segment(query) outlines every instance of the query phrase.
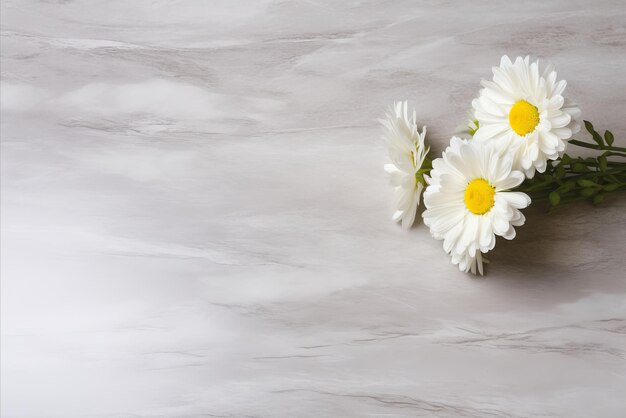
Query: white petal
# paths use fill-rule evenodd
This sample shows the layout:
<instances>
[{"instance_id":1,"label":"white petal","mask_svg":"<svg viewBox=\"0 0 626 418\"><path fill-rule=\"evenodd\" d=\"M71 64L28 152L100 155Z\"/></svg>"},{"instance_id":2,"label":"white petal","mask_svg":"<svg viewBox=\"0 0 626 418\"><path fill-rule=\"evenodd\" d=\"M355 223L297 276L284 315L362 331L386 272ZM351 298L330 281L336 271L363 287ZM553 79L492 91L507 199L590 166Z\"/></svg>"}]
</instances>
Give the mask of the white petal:
<instances>
[{"instance_id":1,"label":"white petal","mask_svg":"<svg viewBox=\"0 0 626 418\"><path fill-rule=\"evenodd\" d=\"M521 192L502 192L497 194L505 199L511 206L517 209L521 209L525 208L530 205L531 201L530 197L526 194Z\"/></svg>"}]
</instances>

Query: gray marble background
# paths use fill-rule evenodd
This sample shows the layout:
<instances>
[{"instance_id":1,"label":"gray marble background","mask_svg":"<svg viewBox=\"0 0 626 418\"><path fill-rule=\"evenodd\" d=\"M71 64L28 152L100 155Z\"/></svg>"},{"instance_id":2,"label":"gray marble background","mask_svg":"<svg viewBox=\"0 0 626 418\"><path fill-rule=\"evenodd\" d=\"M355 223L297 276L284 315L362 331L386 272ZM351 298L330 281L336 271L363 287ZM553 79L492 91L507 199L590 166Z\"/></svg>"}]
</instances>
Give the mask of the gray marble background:
<instances>
[{"instance_id":1,"label":"gray marble background","mask_svg":"<svg viewBox=\"0 0 626 418\"><path fill-rule=\"evenodd\" d=\"M624 1L422 2L394 1L216 1L108 0L62 1L6 0L2 2L1 74L2 202L2 417L622 417L626 408L626 195L616 196L597 209L582 203L548 215L540 207L526 210L528 220L513 242L498 242L485 279L459 273L422 224L406 232L390 221L392 193L381 167L387 160L376 120L393 100L409 99L429 131L433 150L439 154L456 128L464 123L470 102L502 54L530 54L554 65L569 83L567 91L597 127L613 129L619 145L626 146L626 6Z\"/></svg>"}]
</instances>

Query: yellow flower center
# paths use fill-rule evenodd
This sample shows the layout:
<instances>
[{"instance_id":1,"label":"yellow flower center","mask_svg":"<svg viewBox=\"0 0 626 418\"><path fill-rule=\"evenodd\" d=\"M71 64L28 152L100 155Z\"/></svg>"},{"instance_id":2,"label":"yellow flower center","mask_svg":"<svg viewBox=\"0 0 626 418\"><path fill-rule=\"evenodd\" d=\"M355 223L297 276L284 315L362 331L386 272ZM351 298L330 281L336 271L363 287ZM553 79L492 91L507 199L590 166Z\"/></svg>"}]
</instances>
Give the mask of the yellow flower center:
<instances>
[{"instance_id":1,"label":"yellow flower center","mask_svg":"<svg viewBox=\"0 0 626 418\"><path fill-rule=\"evenodd\" d=\"M539 113L537 107L524 100L518 100L511 108L509 114L509 122L511 127L518 135L523 136L534 131L534 130L539 123Z\"/></svg>"},{"instance_id":2,"label":"yellow flower center","mask_svg":"<svg viewBox=\"0 0 626 418\"><path fill-rule=\"evenodd\" d=\"M494 206L495 188L484 179L482 178L478 178L471 181L465 189L464 198L465 204L469 211L477 215L482 215L490 211L490 209Z\"/></svg>"}]
</instances>

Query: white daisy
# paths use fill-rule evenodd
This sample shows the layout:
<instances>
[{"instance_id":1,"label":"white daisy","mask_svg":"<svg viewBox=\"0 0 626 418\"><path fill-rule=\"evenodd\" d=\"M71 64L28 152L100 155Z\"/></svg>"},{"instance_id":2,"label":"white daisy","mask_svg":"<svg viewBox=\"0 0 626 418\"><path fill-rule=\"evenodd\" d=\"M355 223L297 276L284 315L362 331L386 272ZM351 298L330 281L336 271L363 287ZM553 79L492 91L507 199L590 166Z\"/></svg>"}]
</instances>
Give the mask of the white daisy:
<instances>
[{"instance_id":1,"label":"white daisy","mask_svg":"<svg viewBox=\"0 0 626 418\"><path fill-rule=\"evenodd\" d=\"M473 137L478 140L496 140L506 142L515 156L514 169L523 170L528 178L534 177L535 170L544 173L548 160L556 160L566 150L567 140L580 130L580 110L576 104L563 97L566 84L565 80L557 80L557 75L551 65L540 75L538 62L530 63L529 58L517 57L514 63L507 56L503 56L499 67L493 67L493 81L482 80L483 87L478 98L473 100L472 104L480 127Z\"/></svg>"},{"instance_id":2,"label":"white daisy","mask_svg":"<svg viewBox=\"0 0 626 418\"><path fill-rule=\"evenodd\" d=\"M512 169L513 157L509 154L503 153L499 144L465 140L453 137L450 145L443 154L442 158L434 160L428 187L424 193L424 202L427 209L423 213L424 223L429 227L434 238L443 240L443 248L452 258L452 262L462 270L482 273L483 254L494 248L496 235L511 240L516 236L514 226L522 226L526 219L519 209L527 207L532 200L524 193L507 191L524 182L524 173Z\"/></svg>"},{"instance_id":3,"label":"white daisy","mask_svg":"<svg viewBox=\"0 0 626 418\"><path fill-rule=\"evenodd\" d=\"M393 221L401 221L403 228L410 228L414 222L422 191L426 184L423 174L427 170L423 163L431 164L426 157L429 150L425 145L426 126L421 133L417 130L415 110L409 119L407 101L396 103L388 111L385 119L381 121L385 129L383 137L387 145L389 154L392 164L385 164L384 168L390 174L390 181L395 190L396 198L396 211L392 217Z\"/></svg>"}]
</instances>

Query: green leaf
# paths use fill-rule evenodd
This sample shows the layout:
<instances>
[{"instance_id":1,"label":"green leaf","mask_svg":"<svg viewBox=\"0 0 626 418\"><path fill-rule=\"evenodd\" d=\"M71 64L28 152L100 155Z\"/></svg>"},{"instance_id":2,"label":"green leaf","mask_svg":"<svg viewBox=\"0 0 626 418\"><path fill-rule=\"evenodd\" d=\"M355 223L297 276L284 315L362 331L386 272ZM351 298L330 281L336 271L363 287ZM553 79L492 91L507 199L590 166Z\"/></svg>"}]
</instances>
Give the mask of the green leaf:
<instances>
[{"instance_id":1,"label":"green leaf","mask_svg":"<svg viewBox=\"0 0 626 418\"><path fill-rule=\"evenodd\" d=\"M610 131L606 130L604 134L604 138L605 138L607 144L610 146L613 144L614 140L614 136Z\"/></svg>"},{"instance_id":2,"label":"green leaf","mask_svg":"<svg viewBox=\"0 0 626 418\"><path fill-rule=\"evenodd\" d=\"M579 179L577 182L579 186L583 187L584 188L597 187L598 185L594 182L590 180L586 179Z\"/></svg>"},{"instance_id":3,"label":"green leaf","mask_svg":"<svg viewBox=\"0 0 626 418\"><path fill-rule=\"evenodd\" d=\"M573 164L572 168L575 173L583 173L589 171L587 167L584 163L580 162L577 162Z\"/></svg>"},{"instance_id":4,"label":"green leaf","mask_svg":"<svg viewBox=\"0 0 626 418\"><path fill-rule=\"evenodd\" d=\"M605 172L607 169L608 165L607 160L605 156L601 156L598 158L598 162L600 170L600 171Z\"/></svg>"},{"instance_id":5,"label":"green leaf","mask_svg":"<svg viewBox=\"0 0 626 418\"><path fill-rule=\"evenodd\" d=\"M606 191L611 192L617 190L620 186L621 185L617 184L613 183L615 184L610 184L603 186L603 190Z\"/></svg>"},{"instance_id":6,"label":"green leaf","mask_svg":"<svg viewBox=\"0 0 626 418\"><path fill-rule=\"evenodd\" d=\"M573 189L576 187L576 181L572 180L570 180L562 183L557 190L561 195L567 194L568 193Z\"/></svg>"},{"instance_id":7,"label":"green leaf","mask_svg":"<svg viewBox=\"0 0 626 418\"><path fill-rule=\"evenodd\" d=\"M603 146L604 144L603 138L596 132L595 131L592 135L592 136L594 140L599 146Z\"/></svg>"},{"instance_id":8,"label":"green leaf","mask_svg":"<svg viewBox=\"0 0 626 418\"><path fill-rule=\"evenodd\" d=\"M556 191L554 191L549 194L549 200L552 206L555 206L559 204L560 200L560 194Z\"/></svg>"},{"instance_id":9,"label":"green leaf","mask_svg":"<svg viewBox=\"0 0 626 418\"><path fill-rule=\"evenodd\" d=\"M592 136L594 140L599 146L603 146L603 140L602 138L595 130L592 123L588 121L584 121L585 126L587 130Z\"/></svg>"},{"instance_id":10,"label":"green leaf","mask_svg":"<svg viewBox=\"0 0 626 418\"><path fill-rule=\"evenodd\" d=\"M558 165L556 169L556 177L559 179L563 178L565 175L565 169L563 165Z\"/></svg>"},{"instance_id":11,"label":"green leaf","mask_svg":"<svg viewBox=\"0 0 626 418\"><path fill-rule=\"evenodd\" d=\"M568 154L564 154L561 159L561 163L562 165L566 165L570 163L571 162L571 158Z\"/></svg>"},{"instance_id":12,"label":"green leaf","mask_svg":"<svg viewBox=\"0 0 626 418\"><path fill-rule=\"evenodd\" d=\"M597 195L593 197L593 203L594 205L598 205L602 203L604 200L604 195L600 194L597 194Z\"/></svg>"},{"instance_id":13,"label":"green leaf","mask_svg":"<svg viewBox=\"0 0 626 418\"><path fill-rule=\"evenodd\" d=\"M580 191L580 195L584 197L589 197L597 193L597 189L591 188L585 188Z\"/></svg>"}]
</instances>

